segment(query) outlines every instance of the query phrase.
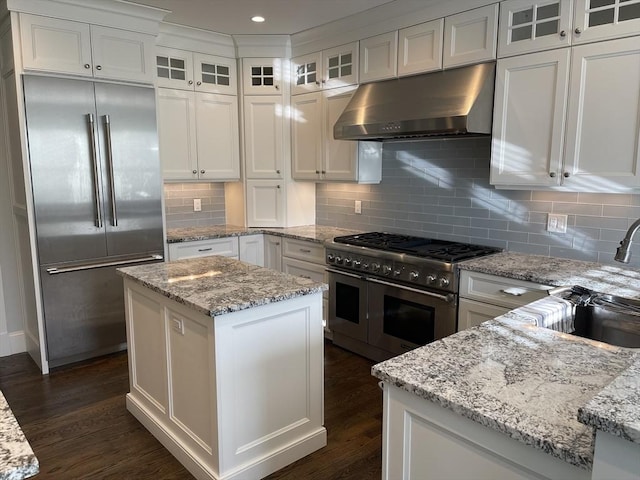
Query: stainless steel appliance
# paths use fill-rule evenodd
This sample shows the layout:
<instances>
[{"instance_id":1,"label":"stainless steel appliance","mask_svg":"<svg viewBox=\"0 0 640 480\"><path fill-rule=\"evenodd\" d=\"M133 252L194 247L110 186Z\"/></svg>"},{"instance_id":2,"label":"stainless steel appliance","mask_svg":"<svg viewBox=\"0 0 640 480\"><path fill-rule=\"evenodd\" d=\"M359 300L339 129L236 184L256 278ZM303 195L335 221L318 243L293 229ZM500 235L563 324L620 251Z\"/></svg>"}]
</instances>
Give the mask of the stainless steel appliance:
<instances>
[{"instance_id":1,"label":"stainless steel appliance","mask_svg":"<svg viewBox=\"0 0 640 480\"><path fill-rule=\"evenodd\" d=\"M326 244L326 262L329 266L329 309L328 320L335 344L377 361L383 360L452 334L456 331L458 284L457 262L467 259L499 252L498 248L388 233L371 232L362 234L337 237Z\"/></svg>"},{"instance_id":2,"label":"stainless steel appliance","mask_svg":"<svg viewBox=\"0 0 640 480\"><path fill-rule=\"evenodd\" d=\"M24 88L30 165L47 351L49 366L53 367L126 347L123 288L115 269L122 265L163 260L163 237L161 196L162 192L155 113L154 89L85 81L24 75Z\"/></svg>"}]
</instances>

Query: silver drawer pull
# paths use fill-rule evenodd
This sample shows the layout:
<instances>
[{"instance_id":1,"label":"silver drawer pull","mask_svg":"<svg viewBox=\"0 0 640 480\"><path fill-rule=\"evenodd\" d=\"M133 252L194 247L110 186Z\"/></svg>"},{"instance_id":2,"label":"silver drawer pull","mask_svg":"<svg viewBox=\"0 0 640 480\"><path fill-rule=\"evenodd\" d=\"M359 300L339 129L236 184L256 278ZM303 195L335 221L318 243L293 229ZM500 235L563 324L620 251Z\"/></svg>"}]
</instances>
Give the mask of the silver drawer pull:
<instances>
[{"instance_id":1,"label":"silver drawer pull","mask_svg":"<svg viewBox=\"0 0 640 480\"><path fill-rule=\"evenodd\" d=\"M384 382L380 381L378 383L378 388L379 386L380 390L384 391Z\"/></svg>"},{"instance_id":2,"label":"silver drawer pull","mask_svg":"<svg viewBox=\"0 0 640 480\"><path fill-rule=\"evenodd\" d=\"M204 252L211 251L214 249L211 247L206 248L198 249L198 252Z\"/></svg>"},{"instance_id":3,"label":"silver drawer pull","mask_svg":"<svg viewBox=\"0 0 640 480\"><path fill-rule=\"evenodd\" d=\"M310 249L306 249L300 248L299 250L304 253L311 253L311 250Z\"/></svg>"},{"instance_id":4,"label":"silver drawer pull","mask_svg":"<svg viewBox=\"0 0 640 480\"><path fill-rule=\"evenodd\" d=\"M527 290L515 287L509 287L511 288L501 289L500 292L505 294L518 297L523 295L528 292L527 291Z\"/></svg>"}]
</instances>

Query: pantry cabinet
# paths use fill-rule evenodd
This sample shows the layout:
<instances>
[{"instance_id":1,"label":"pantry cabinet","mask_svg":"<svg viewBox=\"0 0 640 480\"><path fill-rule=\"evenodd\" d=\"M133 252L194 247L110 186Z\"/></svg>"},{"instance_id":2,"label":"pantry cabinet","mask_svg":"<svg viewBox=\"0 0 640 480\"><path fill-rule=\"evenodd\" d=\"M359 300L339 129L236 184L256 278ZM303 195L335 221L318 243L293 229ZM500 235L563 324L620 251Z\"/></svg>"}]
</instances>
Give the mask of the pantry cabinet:
<instances>
[{"instance_id":1,"label":"pantry cabinet","mask_svg":"<svg viewBox=\"0 0 640 480\"><path fill-rule=\"evenodd\" d=\"M115 28L87 24L74 21L21 13L19 17L23 66L25 70L67 74L100 79L119 80L146 83L153 83L154 77L153 68L154 36Z\"/></svg>"},{"instance_id":2,"label":"pantry cabinet","mask_svg":"<svg viewBox=\"0 0 640 480\"><path fill-rule=\"evenodd\" d=\"M360 82L363 83L397 77L398 32L395 31L370 37L360 41L359 68Z\"/></svg>"},{"instance_id":3,"label":"pantry cabinet","mask_svg":"<svg viewBox=\"0 0 640 480\"><path fill-rule=\"evenodd\" d=\"M438 70L442 69L443 38L444 26L444 19L439 19L399 30L398 50L398 76L402 76Z\"/></svg>"},{"instance_id":4,"label":"pantry cabinet","mask_svg":"<svg viewBox=\"0 0 640 480\"><path fill-rule=\"evenodd\" d=\"M223 95L162 88L157 89L157 101L159 144L164 180L238 180L240 175L240 168L237 96Z\"/></svg>"},{"instance_id":5,"label":"pantry cabinet","mask_svg":"<svg viewBox=\"0 0 640 480\"><path fill-rule=\"evenodd\" d=\"M357 41L349 44L302 56L292 59L292 95L317 91L324 89L358 84L358 71L359 45Z\"/></svg>"},{"instance_id":6,"label":"pantry cabinet","mask_svg":"<svg viewBox=\"0 0 640 480\"><path fill-rule=\"evenodd\" d=\"M443 67L448 68L494 60L496 57L497 43L498 3L450 16L445 18L444 33Z\"/></svg>"}]
</instances>

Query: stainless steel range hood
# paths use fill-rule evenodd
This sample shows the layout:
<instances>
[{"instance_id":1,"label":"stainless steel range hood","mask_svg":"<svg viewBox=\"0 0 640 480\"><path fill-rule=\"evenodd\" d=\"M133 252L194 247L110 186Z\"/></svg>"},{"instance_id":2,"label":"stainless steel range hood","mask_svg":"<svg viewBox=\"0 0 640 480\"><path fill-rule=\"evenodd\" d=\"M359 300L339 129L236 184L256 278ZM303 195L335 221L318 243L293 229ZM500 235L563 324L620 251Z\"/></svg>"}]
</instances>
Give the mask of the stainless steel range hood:
<instances>
[{"instance_id":1,"label":"stainless steel range hood","mask_svg":"<svg viewBox=\"0 0 640 480\"><path fill-rule=\"evenodd\" d=\"M334 138L344 140L380 140L435 136L445 136L465 134L491 134L495 71L495 62L487 63L421 75L360 85L334 127Z\"/></svg>"}]
</instances>

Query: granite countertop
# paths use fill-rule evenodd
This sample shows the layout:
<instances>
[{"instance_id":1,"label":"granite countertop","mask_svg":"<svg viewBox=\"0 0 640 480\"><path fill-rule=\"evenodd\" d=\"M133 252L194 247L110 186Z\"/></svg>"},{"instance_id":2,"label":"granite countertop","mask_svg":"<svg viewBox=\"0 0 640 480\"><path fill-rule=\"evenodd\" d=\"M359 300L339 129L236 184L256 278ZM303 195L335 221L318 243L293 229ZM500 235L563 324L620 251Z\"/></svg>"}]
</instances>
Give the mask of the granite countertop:
<instances>
[{"instance_id":1,"label":"granite countertop","mask_svg":"<svg viewBox=\"0 0 640 480\"><path fill-rule=\"evenodd\" d=\"M585 412L596 414L600 395L607 402L607 391L620 392L615 382L638 383L638 373L633 374L640 364L640 354L635 350L607 345L548 329L534 326L516 319L503 316L419 348L374 366L371 371L375 377L447 408L490 428L500 431L517 440L584 469L591 469L593 458L593 426L580 423L577 417L578 410L587 405ZM628 410L620 417L635 416L637 425L639 407L636 397L628 397ZM639 431L627 431L631 437Z\"/></svg>"},{"instance_id":2,"label":"granite countertop","mask_svg":"<svg viewBox=\"0 0 640 480\"><path fill-rule=\"evenodd\" d=\"M25 479L36 475L39 471L39 463L23 433L8 404L3 394L0 391L0 480L14 480Z\"/></svg>"},{"instance_id":3,"label":"granite countertop","mask_svg":"<svg viewBox=\"0 0 640 480\"><path fill-rule=\"evenodd\" d=\"M520 253L503 252L496 254L465 261L459 264L460 269L496 275L507 278L529 281L550 286L568 286L579 285L599 292L631 298L640 298L640 269L636 269L622 266L606 265L597 263L551 257L524 254Z\"/></svg>"},{"instance_id":4,"label":"granite countertop","mask_svg":"<svg viewBox=\"0 0 640 480\"><path fill-rule=\"evenodd\" d=\"M304 295L325 291L329 286L303 277L299 277L252 265L230 258L218 256L208 256L199 258L187 259L164 263L158 263L128 267L118 269L119 274L165 296L194 309L199 312L212 317Z\"/></svg>"},{"instance_id":5,"label":"granite countertop","mask_svg":"<svg viewBox=\"0 0 640 480\"><path fill-rule=\"evenodd\" d=\"M177 228L167 229L167 243L174 243L203 240L233 236L237 236L257 234L267 234L281 236L320 243L330 240L337 236L356 234L362 232L334 227L312 225L282 228L251 228L228 225L216 226Z\"/></svg>"}]
</instances>

